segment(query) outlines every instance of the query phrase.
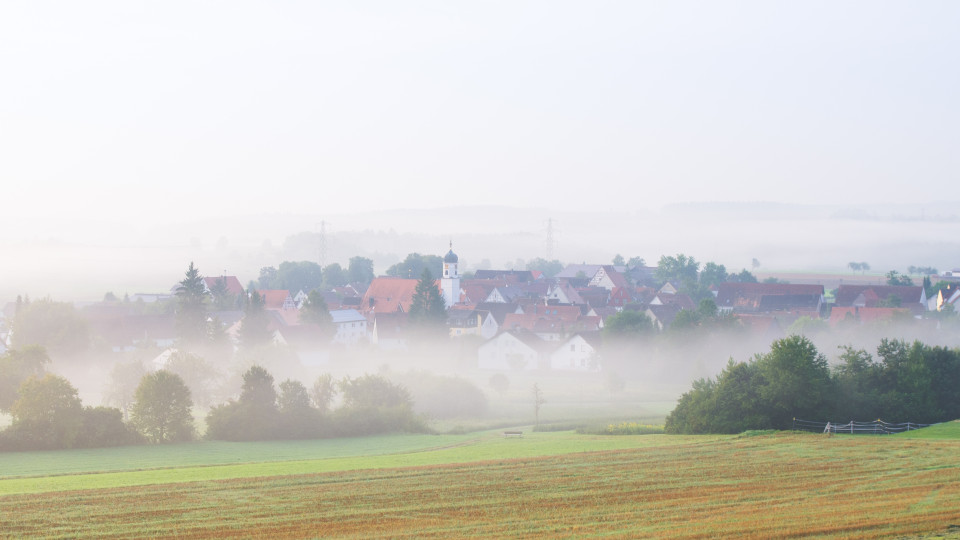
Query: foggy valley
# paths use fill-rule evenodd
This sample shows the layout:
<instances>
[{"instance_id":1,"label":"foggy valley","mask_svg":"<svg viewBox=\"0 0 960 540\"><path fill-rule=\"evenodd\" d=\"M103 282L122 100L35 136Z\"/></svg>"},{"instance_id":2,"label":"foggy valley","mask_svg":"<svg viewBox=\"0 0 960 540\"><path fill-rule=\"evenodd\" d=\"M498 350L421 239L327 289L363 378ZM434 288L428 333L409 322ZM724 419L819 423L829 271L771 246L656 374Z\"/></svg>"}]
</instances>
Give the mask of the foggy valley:
<instances>
[{"instance_id":1,"label":"foggy valley","mask_svg":"<svg viewBox=\"0 0 960 540\"><path fill-rule=\"evenodd\" d=\"M0 538L960 538L960 207L955 188L960 162L960 45L960 2L811 2L705 1L318 2L135 2L0 1L0 442Z\"/></svg>"}]
</instances>

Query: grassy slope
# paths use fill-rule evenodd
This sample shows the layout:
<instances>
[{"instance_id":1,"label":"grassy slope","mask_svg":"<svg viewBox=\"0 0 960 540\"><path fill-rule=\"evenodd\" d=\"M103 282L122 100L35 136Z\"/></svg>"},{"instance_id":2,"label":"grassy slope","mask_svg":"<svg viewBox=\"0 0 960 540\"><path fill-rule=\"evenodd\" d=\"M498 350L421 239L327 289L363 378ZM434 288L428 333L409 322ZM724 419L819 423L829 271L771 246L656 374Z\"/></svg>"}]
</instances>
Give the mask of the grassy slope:
<instances>
[{"instance_id":1,"label":"grassy slope","mask_svg":"<svg viewBox=\"0 0 960 540\"><path fill-rule=\"evenodd\" d=\"M949 439L960 440L960 420L955 420L950 422L946 422L917 430L913 430L895 435L897 437L915 439Z\"/></svg>"},{"instance_id":2,"label":"grassy slope","mask_svg":"<svg viewBox=\"0 0 960 540\"><path fill-rule=\"evenodd\" d=\"M897 437L826 437L815 434L780 433L748 437L684 438L661 436L607 437L613 440L632 440L642 448L546 456L559 447L571 450L593 444L569 433L536 434L520 439L487 439L474 445L408 455L480 458L482 462L338 472L0 496L0 536L98 537L161 536L200 537L300 537L561 536L704 537L727 536L768 538L803 535L875 538L943 530L960 519L960 443L954 440L920 440ZM528 449L544 456L508 459ZM380 461L390 456L372 456L369 464Z\"/></svg>"}]
</instances>

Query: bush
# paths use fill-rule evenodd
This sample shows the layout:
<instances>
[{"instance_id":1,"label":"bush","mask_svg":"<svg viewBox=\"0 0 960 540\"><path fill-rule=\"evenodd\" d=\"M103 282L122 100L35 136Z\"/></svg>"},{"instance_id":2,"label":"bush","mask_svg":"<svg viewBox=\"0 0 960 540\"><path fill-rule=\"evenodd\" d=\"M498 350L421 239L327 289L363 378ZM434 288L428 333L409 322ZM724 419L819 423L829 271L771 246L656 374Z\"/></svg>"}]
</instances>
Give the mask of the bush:
<instances>
[{"instance_id":1,"label":"bush","mask_svg":"<svg viewBox=\"0 0 960 540\"><path fill-rule=\"evenodd\" d=\"M123 422L122 413L119 409L106 407L84 407L82 417L82 425L74 446L84 448L109 447L144 443L144 439Z\"/></svg>"}]
</instances>

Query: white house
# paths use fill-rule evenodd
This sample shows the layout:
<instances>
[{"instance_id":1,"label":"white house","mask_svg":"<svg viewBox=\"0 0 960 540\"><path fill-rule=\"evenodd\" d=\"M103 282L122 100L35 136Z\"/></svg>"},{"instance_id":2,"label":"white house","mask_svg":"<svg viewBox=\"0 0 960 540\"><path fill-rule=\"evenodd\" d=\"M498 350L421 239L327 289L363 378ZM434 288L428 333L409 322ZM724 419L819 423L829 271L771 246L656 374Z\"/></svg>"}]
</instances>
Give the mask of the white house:
<instances>
[{"instance_id":1,"label":"white house","mask_svg":"<svg viewBox=\"0 0 960 540\"><path fill-rule=\"evenodd\" d=\"M544 356L543 353L547 344L534 335L526 332L503 332L485 343L478 348L478 368L484 370L517 371L532 371L540 368Z\"/></svg>"},{"instance_id":2,"label":"white house","mask_svg":"<svg viewBox=\"0 0 960 540\"><path fill-rule=\"evenodd\" d=\"M599 339L596 334L578 333L561 343L549 356L551 369L570 371L596 371L600 369L597 353Z\"/></svg>"},{"instance_id":3,"label":"white house","mask_svg":"<svg viewBox=\"0 0 960 540\"><path fill-rule=\"evenodd\" d=\"M346 310L334 310L330 311L333 322L336 328L336 332L331 341L334 343L350 345L362 342L366 342L369 338L367 330L367 320L358 310L348 309Z\"/></svg>"}]
</instances>

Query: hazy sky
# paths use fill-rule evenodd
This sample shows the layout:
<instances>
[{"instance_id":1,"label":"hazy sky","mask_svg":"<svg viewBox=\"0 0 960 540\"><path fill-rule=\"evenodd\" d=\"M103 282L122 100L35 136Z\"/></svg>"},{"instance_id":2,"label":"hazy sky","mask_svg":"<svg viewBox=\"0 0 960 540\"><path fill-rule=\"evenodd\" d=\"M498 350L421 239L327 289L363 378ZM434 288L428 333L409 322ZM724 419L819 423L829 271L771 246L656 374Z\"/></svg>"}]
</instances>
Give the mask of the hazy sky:
<instances>
[{"instance_id":1,"label":"hazy sky","mask_svg":"<svg viewBox=\"0 0 960 540\"><path fill-rule=\"evenodd\" d=\"M283 2L230 2L79 2L11 1L0 4L0 175L5 217L106 217L154 221L275 211L324 214L403 207L498 204L562 210L653 207L676 201L920 202L954 197L960 161L960 2L676 2Z\"/></svg>"}]
</instances>

